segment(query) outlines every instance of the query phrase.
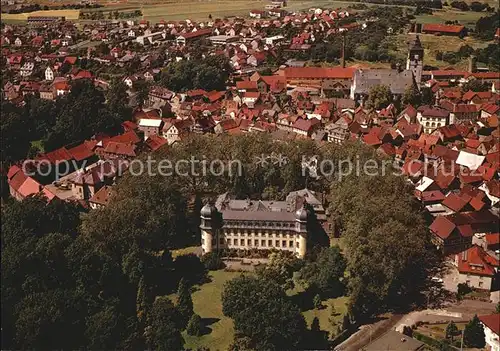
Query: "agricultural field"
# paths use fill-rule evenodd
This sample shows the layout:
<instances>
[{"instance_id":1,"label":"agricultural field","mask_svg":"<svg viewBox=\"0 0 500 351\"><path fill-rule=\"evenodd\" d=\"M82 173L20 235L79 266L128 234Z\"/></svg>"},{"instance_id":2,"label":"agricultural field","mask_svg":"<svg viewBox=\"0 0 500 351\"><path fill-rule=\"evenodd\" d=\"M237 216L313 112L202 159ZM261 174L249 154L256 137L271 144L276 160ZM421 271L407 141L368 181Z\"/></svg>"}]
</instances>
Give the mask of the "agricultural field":
<instances>
[{"instance_id":1,"label":"agricultural field","mask_svg":"<svg viewBox=\"0 0 500 351\"><path fill-rule=\"evenodd\" d=\"M416 17L416 22L418 23L443 24L447 21L457 21L464 26L473 28L478 19L485 16L489 15L489 13L483 12L462 11L458 11L449 9L435 10L431 16L430 14L418 15Z\"/></svg>"},{"instance_id":2,"label":"agricultural field","mask_svg":"<svg viewBox=\"0 0 500 351\"><path fill-rule=\"evenodd\" d=\"M28 16L64 16L68 20L78 20L79 16L80 10L68 9L66 10L55 10L39 11L35 11L30 13L10 14L2 13L1 17L2 21L7 21L5 22L14 21L26 21Z\"/></svg>"},{"instance_id":3,"label":"agricultural field","mask_svg":"<svg viewBox=\"0 0 500 351\"><path fill-rule=\"evenodd\" d=\"M234 328L233 323L231 319L223 315L222 310L221 295L224 283L235 278L243 274L252 274L249 273L221 271L211 271L209 274L211 281L200 286L196 286L192 295L194 310L202 319L204 326L204 333L201 337L189 336L186 332L182 333L185 340L185 347L189 349L195 349L204 347L213 350L227 350L229 345L233 342ZM323 301L324 308L320 310L310 309L303 312L307 325L310 326L314 317L318 317L321 329L330 333L335 331L335 327L329 322L331 311L331 306L335 306L335 321L340 324L344 314L347 310L347 296ZM302 301L300 294L304 292L299 288L288 291L288 295ZM168 296L174 301L176 300L176 294Z\"/></svg>"}]
</instances>

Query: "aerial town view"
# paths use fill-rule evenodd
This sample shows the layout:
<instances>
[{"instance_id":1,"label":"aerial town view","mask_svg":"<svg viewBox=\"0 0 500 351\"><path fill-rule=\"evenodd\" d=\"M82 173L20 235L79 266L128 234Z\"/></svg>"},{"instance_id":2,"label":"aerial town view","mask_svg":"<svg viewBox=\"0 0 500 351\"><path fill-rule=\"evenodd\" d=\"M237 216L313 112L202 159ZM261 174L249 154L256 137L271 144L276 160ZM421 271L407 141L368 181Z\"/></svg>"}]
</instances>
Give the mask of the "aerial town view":
<instances>
[{"instance_id":1,"label":"aerial town view","mask_svg":"<svg viewBox=\"0 0 500 351\"><path fill-rule=\"evenodd\" d=\"M1 350L157 350L161 351L424 350L500 350L500 5L494 0L1 0L1 344Z\"/></svg>"}]
</instances>

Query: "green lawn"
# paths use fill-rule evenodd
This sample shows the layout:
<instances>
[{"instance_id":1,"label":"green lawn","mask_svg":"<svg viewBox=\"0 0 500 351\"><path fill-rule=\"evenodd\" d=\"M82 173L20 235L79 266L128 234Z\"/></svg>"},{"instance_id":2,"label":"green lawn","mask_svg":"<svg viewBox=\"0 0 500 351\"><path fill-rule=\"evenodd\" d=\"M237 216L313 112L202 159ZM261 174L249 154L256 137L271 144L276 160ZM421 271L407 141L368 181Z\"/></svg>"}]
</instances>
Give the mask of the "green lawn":
<instances>
[{"instance_id":1,"label":"green lawn","mask_svg":"<svg viewBox=\"0 0 500 351\"><path fill-rule=\"evenodd\" d=\"M211 323L207 327L212 331L200 337L189 336L184 331L185 347L195 349L201 347L208 347L212 351L220 350L222 351L227 350L233 339L234 328L232 320L222 314L221 294L224 283L244 273L237 272L213 271L208 274L212 281L199 287L200 289L192 294L195 313L200 315L205 323Z\"/></svg>"},{"instance_id":2,"label":"green lawn","mask_svg":"<svg viewBox=\"0 0 500 351\"><path fill-rule=\"evenodd\" d=\"M196 254L199 249L200 251L200 247L198 246L190 246L192 247L188 247L180 249L172 250L172 256L174 259L178 256L190 254Z\"/></svg>"},{"instance_id":3,"label":"green lawn","mask_svg":"<svg viewBox=\"0 0 500 351\"><path fill-rule=\"evenodd\" d=\"M313 309L303 312L308 327L310 327L312 322L315 317L318 317L320 325L320 329L324 331L328 331L331 338L331 332L336 333L337 331L337 326L342 324L343 315L347 312L347 307L348 297L341 297L333 299L328 299L322 302L325 308L319 310ZM330 318L332 305L333 307L334 305L336 314L335 318L336 324L335 326L330 323Z\"/></svg>"},{"instance_id":4,"label":"green lawn","mask_svg":"<svg viewBox=\"0 0 500 351\"><path fill-rule=\"evenodd\" d=\"M221 297L221 293L225 282L233 279L243 274L250 274L252 273L230 272L222 271L211 271L209 275L212 281L195 288L192 296L194 307L194 312L200 315L206 327L206 334L199 337L190 336L183 332L186 348L197 349L195 348L206 347L213 351L219 350L222 351L226 350L233 340L234 329L232 320L224 316L222 312ZM330 306L334 306L337 313L335 318L340 324L343 316L347 309L347 296L338 298L325 300L323 303L325 307L321 310L311 309L303 312L305 319L309 327L314 317L318 317L321 329L330 333L336 329L329 321L331 310ZM301 287L287 292L290 297L303 292ZM174 294L169 296L175 303L176 295Z\"/></svg>"}]
</instances>

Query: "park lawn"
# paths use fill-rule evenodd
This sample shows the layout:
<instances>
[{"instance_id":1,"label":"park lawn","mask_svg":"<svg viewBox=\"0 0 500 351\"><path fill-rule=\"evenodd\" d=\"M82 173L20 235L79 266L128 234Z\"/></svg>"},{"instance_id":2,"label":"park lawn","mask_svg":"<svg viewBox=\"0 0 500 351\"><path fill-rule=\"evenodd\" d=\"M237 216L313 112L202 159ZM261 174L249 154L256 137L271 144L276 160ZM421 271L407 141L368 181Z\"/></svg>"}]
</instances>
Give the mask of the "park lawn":
<instances>
[{"instance_id":1,"label":"park lawn","mask_svg":"<svg viewBox=\"0 0 500 351\"><path fill-rule=\"evenodd\" d=\"M190 254L197 254L200 249L200 247L198 246L190 246L192 247L188 247L180 249L172 250L171 254L174 259L178 256Z\"/></svg>"},{"instance_id":2,"label":"park lawn","mask_svg":"<svg viewBox=\"0 0 500 351\"><path fill-rule=\"evenodd\" d=\"M344 297L334 298L328 299L323 301L324 308L319 310L317 309L313 309L303 312L306 322L308 327L310 327L313 320L316 316L318 318L321 330L328 331L330 339L332 334L337 332L337 327L342 324L343 315L347 313L347 309L348 297L342 296ZM336 324L335 326L330 323L330 318L332 305L333 307L334 305L336 313L335 320Z\"/></svg>"},{"instance_id":3,"label":"park lawn","mask_svg":"<svg viewBox=\"0 0 500 351\"><path fill-rule=\"evenodd\" d=\"M183 332L183 336L185 340L185 348L196 349L200 347L206 347L213 351L219 350L223 351L228 349L233 340L234 329L232 319L224 316L222 312L221 295L224 283L246 273L236 272L229 272L220 270L208 272L212 281L199 287L199 290L193 292L192 296L194 308L194 312L201 316L203 322L208 324L207 327L211 329L210 333L198 337L190 336Z\"/></svg>"},{"instance_id":4,"label":"park lawn","mask_svg":"<svg viewBox=\"0 0 500 351\"><path fill-rule=\"evenodd\" d=\"M194 312L201 317L207 329L207 333L199 337L189 336L184 330L183 335L185 342L185 348L191 349L195 349L203 347L208 348L212 351L220 350L221 351L227 350L233 340L234 328L232 319L224 316L222 312L221 293L225 283L243 274L251 274L251 273L220 271L209 271L210 282L200 286L196 286L192 295L194 308ZM321 329L330 333L336 330L336 327L332 326L329 321L331 310L330 306L334 306L337 313L336 320L341 324L343 315L347 310L348 297L340 297L333 299L328 299L323 301L325 308L321 310L312 309L303 312L307 325L310 326L314 317L318 317ZM290 297L304 291L299 287L287 292ZM176 293L168 296L175 304L176 300Z\"/></svg>"}]
</instances>

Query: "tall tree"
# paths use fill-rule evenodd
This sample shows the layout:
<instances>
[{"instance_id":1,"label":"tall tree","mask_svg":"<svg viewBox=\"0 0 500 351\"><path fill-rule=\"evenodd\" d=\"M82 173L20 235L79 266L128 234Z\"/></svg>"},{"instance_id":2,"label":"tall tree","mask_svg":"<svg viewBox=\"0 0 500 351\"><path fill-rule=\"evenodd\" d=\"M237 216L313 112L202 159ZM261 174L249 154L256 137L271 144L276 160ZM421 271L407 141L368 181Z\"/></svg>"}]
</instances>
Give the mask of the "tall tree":
<instances>
[{"instance_id":1,"label":"tall tree","mask_svg":"<svg viewBox=\"0 0 500 351\"><path fill-rule=\"evenodd\" d=\"M274 282L267 279L245 276L241 276L226 283L222 293L223 314L230 317L234 320L236 335L250 338L250 347L259 350L274 350L295 349L300 346L307 328L304 318L297 306L292 304L281 287Z\"/></svg>"},{"instance_id":2,"label":"tall tree","mask_svg":"<svg viewBox=\"0 0 500 351\"><path fill-rule=\"evenodd\" d=\"M193 308L193 303L189 286L188 286L186 281L183 277L179 283L177 294L177 303L176 307L179 313L180 317L180 322L183 330L185 328L189 320L194 313Z\"/></svg>"},{"instance_id":3,"label":"tall tree","mask_svg":"<svg viewBox=\"0 0 500 351\"><path fill-rule=\"evenodd\" d=\"M184 341L178 326L179 317L178 312L170 300L165 297L158 297L153 304L151 312L148 320L147 337L148 346L156 350L167 351L184 349L183 348Z\"/></svg>"},{"instance_id":4,"label":"tall tree","mask_svg":"<svg viewBox=\"0 0 500 351\"><path fill-rule=\"evenodd\" d=\"M463 334L464 342L467 346L477 348L483 348L485 345L485 337L484 328L476 314L470 322L466 325Z\"/></svg>"},{"instance_id":5,"label":"tall tree","mask_svg":"<svg viewBox=\"0 0 500 351\"><path fill-rule=\"evenodd\" d=\"M379 110L388 106L392 101L392 94L389 87L385 85L376 85L371 88L369 92L368 97L365 104L367 108L371 108Z\"/></svg>"}]
</instances>

